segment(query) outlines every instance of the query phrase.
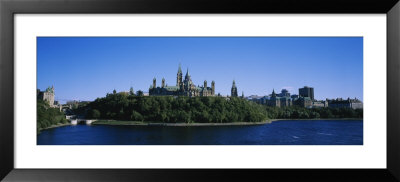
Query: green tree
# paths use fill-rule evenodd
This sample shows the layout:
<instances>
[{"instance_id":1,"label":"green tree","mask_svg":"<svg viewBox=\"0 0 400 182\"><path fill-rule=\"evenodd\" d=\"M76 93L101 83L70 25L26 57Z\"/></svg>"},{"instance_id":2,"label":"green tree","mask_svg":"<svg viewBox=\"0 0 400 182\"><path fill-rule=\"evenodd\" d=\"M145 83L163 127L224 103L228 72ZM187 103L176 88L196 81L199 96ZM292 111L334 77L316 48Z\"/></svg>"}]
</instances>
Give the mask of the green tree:
<instances>
[{"instance_id":1,"label":"green tree","mask_svg":"<svg viewBox=\"0 0 400 182\"><path fill-rule=\"evenodd\" d=\"M101 114L99 110L95 109L91 110L90 109L90 114L91 118L96 119L100 118L101 116Z\"/></svg>"},{"instance_id":2,"label":"green tree","mask_svg":"<svg viewBox=\"0 0 400 182\"><path fill-rule=\"evenodd\" d=\"M134 121L143 121L144 119L142 115L138 112L134 110L133 109L131 116L131 120Z\"/></svg>"},{"instance_id":3,"label":"green tree","mask_svg":"<svg viewBox=\"0 0 400 182\"><path fill-rule=\"evenodd\" d=\"M51 126L54 125L62 123L67 123L67 121L63 112L60 112L59 108L54 108L50 107L48 103L42 100L37 100L37 131L39 132L40 130Z\"/></svg>"},{"instance_id":4,"label":"green tree","mask_svg":"<svg viewBox=\"0 0 400 182\"><path fill-rule=\"evenodd\" d=\"M144 96L144 95L143 91L139 90L138 90L136 94L136 95L140 97Z\"/></svg>"}]
</instances>

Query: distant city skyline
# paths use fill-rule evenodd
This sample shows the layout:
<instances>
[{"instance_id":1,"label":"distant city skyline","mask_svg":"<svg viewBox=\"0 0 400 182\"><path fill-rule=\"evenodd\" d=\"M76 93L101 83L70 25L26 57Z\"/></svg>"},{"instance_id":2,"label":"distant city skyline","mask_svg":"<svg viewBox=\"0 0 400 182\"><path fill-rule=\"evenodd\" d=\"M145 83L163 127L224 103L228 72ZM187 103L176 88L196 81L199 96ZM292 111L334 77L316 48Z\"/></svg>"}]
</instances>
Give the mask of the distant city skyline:
<instances>
[{"instance_id":1,"label":"distant city skyline","mask_svg":"<svg viewBox=\"0 0 400 182\"><path fill-rule=\"evenodd\" d=\"M245 96L256 95L262 96L271 94L273 89L278 93L283 89L287 89L292 94L298 94L298 89L307 86L314 87L315 99L321 100L337 98L357 98L363 101L363 37L357 37L163 37L37 37L37 86L41 91L54 84L55 91L55 99L63 103L68 100L83 100L91 101L99 97L103 97L114 90L121 91L129 91L131 85L136 93L139 89L147 93L154 77L157 79L157 86L161 86L161 80L165 77L166 84L170 86L176 85L176 75L180 63L184 76L188 68L195 85L203 85L204 79L209 83L215 80L215 94L230 95L232 81L235 80L239 96L244 92Z\"/></svg>"}]
</instances>

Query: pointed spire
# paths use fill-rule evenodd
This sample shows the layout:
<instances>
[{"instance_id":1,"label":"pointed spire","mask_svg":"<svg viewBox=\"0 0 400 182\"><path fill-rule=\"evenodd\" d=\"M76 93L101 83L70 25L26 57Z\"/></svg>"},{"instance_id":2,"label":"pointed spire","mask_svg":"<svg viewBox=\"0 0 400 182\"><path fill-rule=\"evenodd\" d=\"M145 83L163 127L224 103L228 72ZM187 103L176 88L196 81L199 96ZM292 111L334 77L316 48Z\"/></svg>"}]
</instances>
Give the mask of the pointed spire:
<instances>
[{"instance_id":1,"label":"pointed spire","mask_svg":"<svg viewBox=\"0 0 400 182\"><path fill-rule=\"evenodd\" d=\"M272 97L276 97L276 95L274 90L273 88Z\"/></svg>"},{"instance_id":2,"label":"pointed spire","mask_svg":"<svg viewBox=\"0 0 400 182\"><path fill-rule=\"evenodd\" d=\"M236 88L236 83L234 79L232 83L232 88Z\"/></svg>"},{"instance_id":3,"label":"pointed spire","mask_svg":"<svg viewBox=\"0 0 400 182\"><path fill-rule=\"evenodd\" d=\"M186 77L190 77L190 75L187 67L187 70Z\"/></svg>"},{"instance_id":4,"label":"pointed spire","mask_svg":"<svg viewBox=\"0 0 400 182\"><path fill-rule=\"evenodd\" d=\"M178 74L181 73L182 73L181 67L181 63L179 63Z\"/></svg>"}]
</instances>

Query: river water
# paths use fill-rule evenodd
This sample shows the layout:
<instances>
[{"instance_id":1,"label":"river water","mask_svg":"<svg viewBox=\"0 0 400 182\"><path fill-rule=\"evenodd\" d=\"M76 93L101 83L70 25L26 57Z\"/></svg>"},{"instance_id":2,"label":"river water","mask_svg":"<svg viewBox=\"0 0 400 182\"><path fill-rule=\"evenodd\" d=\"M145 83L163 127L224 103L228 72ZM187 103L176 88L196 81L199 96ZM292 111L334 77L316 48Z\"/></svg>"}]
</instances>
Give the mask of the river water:
<instances>
[{"instance_id":1,"label":"river water","mask_svg":"<svg viewBox=\"0 0 400 182\"><path fill-rule=\"evenodd\" d=\"M99 125L86 125L66 126L44 130L37 136L37 144L40 145L363 145L363 120L286 120L284 121L277 121L270 124L245 126L194 126L188 127L166 126L121 126Z\"/></svg>"}]
</instances>

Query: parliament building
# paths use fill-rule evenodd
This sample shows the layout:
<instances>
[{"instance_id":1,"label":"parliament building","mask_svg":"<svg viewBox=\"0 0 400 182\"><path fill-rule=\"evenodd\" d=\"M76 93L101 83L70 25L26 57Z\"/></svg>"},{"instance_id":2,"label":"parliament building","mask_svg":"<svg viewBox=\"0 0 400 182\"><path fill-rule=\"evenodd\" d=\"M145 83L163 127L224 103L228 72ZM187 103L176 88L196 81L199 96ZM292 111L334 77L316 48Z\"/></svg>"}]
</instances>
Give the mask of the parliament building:
<instances>
[{"instance_id":1,"label":"parliament building","mask_svg":"<svg viewBox=\"0 0 400 182\"><path fill-rule=\"evenodd\" d=\"M203 86L197 86L192 82L190 74L188 69L185 76L185 78L183 81L183 76L180 64L179 66L177 76L176 86L167 86L165 82L165 79L163 78L161 83L161 87L157 87L156 82L156 78L153 79L153 83L151 87L150 85L149 91L149 95L154 96L163 96L167 95L178 96L214 96L215 94L215 83L213 80L211 83L211 87L208 87L206 79L204 82Z\"/></svg>"}]
</instances>

